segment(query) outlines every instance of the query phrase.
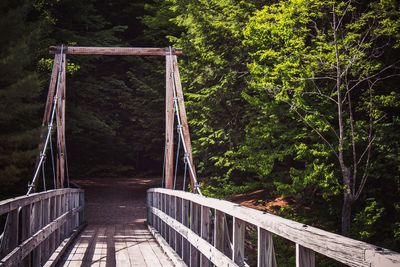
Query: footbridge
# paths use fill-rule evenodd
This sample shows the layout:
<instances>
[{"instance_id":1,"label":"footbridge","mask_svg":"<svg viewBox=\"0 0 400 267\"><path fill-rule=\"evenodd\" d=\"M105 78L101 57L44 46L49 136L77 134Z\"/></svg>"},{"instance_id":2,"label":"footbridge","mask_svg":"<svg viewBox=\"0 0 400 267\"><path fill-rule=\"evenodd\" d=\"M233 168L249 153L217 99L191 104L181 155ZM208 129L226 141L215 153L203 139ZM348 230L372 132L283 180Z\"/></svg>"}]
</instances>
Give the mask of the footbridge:
<instances>
[{"instance_id":1,"label":"footbridge","mask_svg":"<svg viewBox=\"0 0 400 267\"><path fill-rule=\"evenodd\" d=\"M0 201L0 266L203 266L280 266L276 256L281 252L275 250L276 239L284 240L288 247L292 247L297 267L314 267L322 256L348 266L383 267L400 266L400 254L389 250L322 230L317 228L246 207L227 201L203 196L197 178L192 156L192 151L177 57L183 53L180 49L164 48L68 47L63 45L49 48L54 60L43 120L43 131L35 170L26 195ZM69 178L65 140L66 60L67 55L161 56L166 58L166 120L163 179L136 178L132 179L88 179L71 182ZM51 186L46 181L43 171L46 157L53 167L53 182ZM178 182L177 171L178 160L183 158L185 172ZM173 142L175 130L178 136L176 151ZM54 135L56 151L52 151Z\"/></svg>"}]
</instances>

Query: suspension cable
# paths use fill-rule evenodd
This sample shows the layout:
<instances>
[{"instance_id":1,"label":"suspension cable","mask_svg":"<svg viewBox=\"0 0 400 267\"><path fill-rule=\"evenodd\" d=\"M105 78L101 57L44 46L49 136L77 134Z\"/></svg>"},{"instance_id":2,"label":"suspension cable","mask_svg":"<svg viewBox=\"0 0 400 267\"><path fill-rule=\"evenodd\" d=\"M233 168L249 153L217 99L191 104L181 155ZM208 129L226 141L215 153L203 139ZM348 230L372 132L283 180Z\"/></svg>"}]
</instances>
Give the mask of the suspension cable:
<instances>
[{"instance_id":1,"label":"suspension cable","mask_svg":"<svg viewBox=\"0 0 400 267\"><path fill-rule=\"evenodd\" d=\"M202 195L199 184L198 184L192 163L189 159L188 165L189 169L189 170L194 181L194 186L193 190L198 192L201 196ZM173 62L171 59L171 71L173 83L174 104L177 111L179 110L178 104L177 101L177 91L176 93L177 88L175 80L175 75L173 66ZM182 146L184 150L185 154L188 154L188 150L184 141L185 139L184 137L182 128L180 128L179 131L179 136L181 137L182 141ZM179 125L181 125L181 120L179 112L178 111L177 113L177 120ZM170 45L169 48L169 53L172 60L172 49Z\"/></svg>"},{"instance_id":2,"label":"suspension cable","mask_svg":"<svg viewBox=\"0 0 400 267\"><path fill-rule=\"evenodd\" d=\"M188 157L185 153L184 160L184 173L183 182L183 186L182 190L185 191L186 187L187 170L188 161L188 159L187 161Z\"/></svg>"},{"instance_id":3,"label":"suspension cable","mask_svg":"<svg viewBox=\"0 0 400 267\"><path fill-rule=\"evenodd\" d=\"M60 82L62 74L62 67L64 59L63 56L62 58L64 48L62 44L61 48L61 52L60 54L61 56L59 68L57 79L56 92L54 99L53 107L52 111L51 118L48 125L48 131L43 149L40 152L40 159L32 179L32 182L28 184L28 188L27 195L29 195L32 191L36 182L36 180L40 171L42 163L43 163L48 144L49 144L50 136L52 132L53 125L58 99L58 94L60 86Z\"/></svg>"},{"instance_id":4,"label":"suspension cable","mask_svg":"<svg viewBox=\"0 0 400 267\"><path fill-rule=\"evenodd\" d=\"M64 136L64 146L65 152L64 150L65 158L66 172L67 184L68 189L70 186L70 179L69 174L68 161L67 150L65 138Z\"/></svg>"},{"instance_id":5,"label":"suspension cable","mask_svg":"<svg viewBox=\"0 0 400 267\"><path fill-rule=\"evenodd\" d=\"M164 156L162 170L162 186L160 187L164 188L165 173L165 169L166 155L166 144L164 147Z\"/></svg>"},{"instance_id":6,"label":"suspension cable","mask_svg":"<svg viewBox=\"0 0 400 267\"><path fill-rule=\"evenodd\" d=\"M175 191L176 187L176 184L178 168L179 156L181 140L178 136L178 141L176 154L175 165L174 182L173 188ZM179 135L179 131L180 127L182 127L181 125L177 125L177 130Z\"/></svg>"},{"instance_id":7,"label":"suspension cable","mask_svg":"<svg viewBox=\"0 0 400 267\"><path fill-rule=\"evenodd\" d=\"M56 187L56 174L55 167L54 156L53 147L52 138L51 136L53 135L50 135L50 148L52 163L53 180L53 184L54 188L53 186L54 190Z\"/></svg>"},{"instance_id":8,"label":"suspension cable","mask_svg":"<svg viewBox=\"0 0 400 267\"><path fill-rule=\"evenodd\" d=\"M42 163L42 173L43 183L43 187L44 191L47 191L46 184L45 168L46 156L44 156L45 158Z\"/></svg>"}]
</instances>

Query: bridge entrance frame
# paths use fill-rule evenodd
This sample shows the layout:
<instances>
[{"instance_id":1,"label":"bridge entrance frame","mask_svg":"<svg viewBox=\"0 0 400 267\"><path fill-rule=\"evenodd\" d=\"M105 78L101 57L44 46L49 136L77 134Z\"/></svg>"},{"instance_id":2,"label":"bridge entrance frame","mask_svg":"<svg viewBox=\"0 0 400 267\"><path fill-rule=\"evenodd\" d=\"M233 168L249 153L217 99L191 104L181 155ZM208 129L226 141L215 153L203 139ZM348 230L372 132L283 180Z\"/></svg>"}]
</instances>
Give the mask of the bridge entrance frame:
<instances>
[{"instance_id":1,"label":"bridge entrance frame","mask_svg":"<svg viewBox=\"0 0 400 267\"><path fill-rule=\"evenodd\" d=\"M66 55L92 55L115 56L164 56L166 59L166 86L165 109L165 147L164 162L165 188L174 189L174 112L178 120L178 138L181 138L184 151L184 158L189 168L189 175L191 188L193 192L200 192L197 180L195 168L192 155L192 149L182 87L178 65L177 56L182 55L182 49L169 47L165 48L118 47L71 47L63 46L50 46L50 53L55 55L43 120L43 126L48 125L50 121L52 106L58 101L56 117L57 125L57 157L56 188L63 188L65 183L66 161L65 134L65 113L66 91ZM57 83L60 83L60 90L57 90ZM34 186L37 187L37 181L33 181ZM61 71L61 75L56 75ZM42 143L39 147L43 147Z\"/></svg>"}]
</instances>

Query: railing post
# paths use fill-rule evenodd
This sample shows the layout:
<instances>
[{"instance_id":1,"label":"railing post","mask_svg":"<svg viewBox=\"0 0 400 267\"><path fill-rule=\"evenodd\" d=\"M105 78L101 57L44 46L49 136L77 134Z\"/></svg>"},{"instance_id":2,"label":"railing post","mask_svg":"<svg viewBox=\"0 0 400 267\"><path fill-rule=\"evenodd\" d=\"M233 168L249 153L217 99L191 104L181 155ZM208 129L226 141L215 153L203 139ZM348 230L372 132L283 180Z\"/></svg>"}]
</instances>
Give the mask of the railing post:
<instances>
[{"instance_id":1,"label":"railing post","mask_svg":"<svg viewBox=\"0 0 400 267\"><path fill-rule=\"evenodd\" d=\"M272 234L269 232L259 227L257 227L258 233L258 267L275 267L277 266L276 261L274 248Z\"/></svg>"},{"instance_id":2,"label":"railing post","mask_svg":"<svg viewBox=\"0 0 400 267\"><path fill-rule=\"evenodd\" d=\"M4 229L4 235L1 243L0 244L0 259L6 255L10 252L18 245L19 235L19 228L18 230L19 221L18 208L16 209L11 211L7 214L6 223Z\"/></svg>"},{"instance_id":3,"label":"railing post","mask_svg":"<svg viewBox=\"0 0 400 267\"><path fill-rule=\"evenodd\" d=\"M147 192L147 196L146 194L147 200L147 224L153 226L152 214L151 209L153 205L153 193L151 192Z\"/></svg>"},{"instance_id":4,"label":"railing post","mask_svg":"<svg viewBox=\"0 0 400 267\"><path fill-rule=\"evenodd\" d=\"M315 252L296 243L296 267L315 267Z\"/></svg>"},{"instance_id":5,"label":"railing post","mask_svg":"<svg viewBox=\"0 0 400 267\"><path fill-rule=\"evenodd\" d=\"M200 235L200 226L199 222L200 216L200 207L197 203L191 202L190 215L190 229L195 233L199 235ZM200 254L196 247L192 245L190 245L190 265L191 267L195 267L200 266Z\"/></svg>"},{"instance_id":6,"label":"railing post","mask_svg":"<svg viewBox=\"0 0 400 267\"><path fill-rule=\"evenodd\" d=\"M189 220L189 201L185 199L182 199L182 224L187 227L189 228L190 227ZM190 264L190 246L189 242L186 238L182 237L182 258L187 265L189 266Z\"/></svg>"},{"instance_id":7,"label":"railing post","mask_svg":"<svg viewBox=\"0 0 400 267\"><path fill-rule=\"evenodd\" d=\"M32 233L35 233L42 228L42 200L40 200L35 203L34 204L34 210L33 215L34 213L33 223L32 227L33 225ZM33 251L33 266L40 266L41 264L41 256L42 258L41 252L41 248L42 244L39 244Z\"/></svg>"},{"instance_id":8,"label":"railing post","mask_svg":"<svg viewBox=\"0 0 400 267\"><path fill-rule=\"evenodd\" d=\"M167 212L167 213L170 217L174 218L175 214L175 196L169 195L171 196L168 196L169 209ZM174 229L170 226L169 227L169 244L171 248L175 248L176 237L176 233Z\"/></svg>"},{"instance_id":9,"label":"railing post","mask_svg":"<svg viewBox=\"0 0 400 267\"><path fill-rule=\"evenodd\" d=\"M210 221L211 213L211 209L206 206L201 206L201 237L209 243L211 244L212 242L211 231L210 226L211 219ZM203 255L201 255L200 262L200 266L204 267L208 267L212 265L208 258Z\"/></svg>"},{"instance_id":10,"label":"railing post","mask_svg":"<svg viewBox=\"0 0 400 267\"><path fill-rule=\"evenodd\" d=\"M237 218L233 217L233 261L240 266L244 266L244 252L245 232L245 222Z\"/></svg>"},{"instance_id":11,"label":"railing post","mask_svg":"<svg viewBox=\"0 0 400 267\"><path fill-rule=\"evenodd\" d=\"M178 222L182 223L182 199L179 197L175 197L175 208L176 206L174 217ZM175 232L175 250L180 257L182 258L182 237L176 230Z\"/></svg>"}]
</instances>

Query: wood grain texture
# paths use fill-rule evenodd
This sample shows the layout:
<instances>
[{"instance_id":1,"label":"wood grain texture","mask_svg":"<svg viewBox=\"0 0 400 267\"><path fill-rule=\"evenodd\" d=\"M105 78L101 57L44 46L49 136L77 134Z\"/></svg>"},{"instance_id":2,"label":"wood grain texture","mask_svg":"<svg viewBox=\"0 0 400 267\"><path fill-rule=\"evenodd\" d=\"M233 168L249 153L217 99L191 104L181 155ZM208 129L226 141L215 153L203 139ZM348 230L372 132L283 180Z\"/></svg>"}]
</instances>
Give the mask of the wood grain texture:
<instances>
[{"instance_id":1,"label":"wood grain texture","mask_svg":"<svg viewBox=\"0 0 400 267\"><path fill-rule=\"evenodd\" d=\"M245 221L239 219L235 217L233 219L233 259L235 263L239 266L245 266L245 257L244 253L245 237Z\"/></svg>"},{"instance_id":2,"label":"wood grain texture","mask_svg":"<svg viewBox=\"0 0 400 267\"><path fill-rule=\"evenodd\" d=\"M296 244L296 267L315 267L315 252L298 244Z\"/></svg>"},{"instance_id":3,"label":"wood grain texture","mask_svg":"<svg viewBox=\"0 0 400 267\"><path fill-rule=\"evenodd\" d=\"M259 227L258 226L257 232L258 230L258 240L257 238L258 244L257 254L258 256L258 267L277 267L273 241L272 234L269 232Z\"/></svg>"},{"instance_id":4,"label":"wood grain texture","mask_svg":"<svg viewBox=\"0 0 400 267\"><path fill-rule=\"evenodd\" d=\"M239 266L232 261L232 260L206 241L193 231L176 220L172 218L160 210L152 207L152 212L162 220L168 224L181 234L188 242L192 244L216 266L224 266L228 267Z\"/></svg>"},{"instance_id":5,"label":"wood grain texture","mask_svg":"<svg viewBox=\"0 0 400 267\"><path fill-rule=\"evenodd\" d=\"M174 75L174 79L176 91L176 95L179 108L179 112L181 120L182 127L185 145L188 153L189 161L193 169L193 174L189 170L189 174L192 191L195 190L195 184L197 181L195 166L193 162L192 152L192 148L188 123L186 111L182 86L181 81L180 74L178 66L177 56L172 56L173 71Z\"/></svg>"},{"instance_id":6,"label":"wood grain texture","mask_svg":"<svg viewBox=\"0 0 400 267\"><path fill-rule=\"evenodd\" d=\"M226 214L247 222L298 244L304 247L348 265L353 266L379 267L384 262L386 266L400 266L400 254L389 250L385 249L363 242L348 238L313 227L282 218L278 216L241 206L227 201L210 198L187 192L170 190L161 188L149 189L149 191L176 196L203 206L218 210Z\"/></svg>"},{"instance_id":7,"label":"wood grain texture","mask_svg":"<svg viewBox=\"0 0 400 267\"><path fill-rule=\"evenodd\" d=\"M174 96L173 91L173 84L171 66L171 60L172 60L171 56L166 56L166 81L165 114L165 123L166 121L165 130L165 187L169 189L173 189L174 157L174 105L173 100Z\"/></svg>"},{"instance_id":8,"label":"wood grain texture","mask_svg":"<svg viewBox=\"0 0 400 267\"><path fill-rule=\"evenodd\" d=\"M166 56L170 52L165 48L156 48L134 47L76 47L70 46L65 48L65 54L74 55L100 55L121 56ZM50 54L60 53L60 47L55 46L51 46L49 50ZM173 48L173 54L178 55L183 55L182 49L178 48Z\"/></svg>"}]
</instances>

